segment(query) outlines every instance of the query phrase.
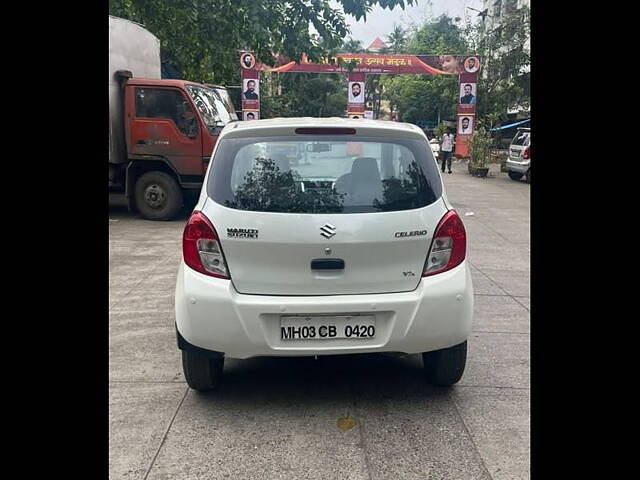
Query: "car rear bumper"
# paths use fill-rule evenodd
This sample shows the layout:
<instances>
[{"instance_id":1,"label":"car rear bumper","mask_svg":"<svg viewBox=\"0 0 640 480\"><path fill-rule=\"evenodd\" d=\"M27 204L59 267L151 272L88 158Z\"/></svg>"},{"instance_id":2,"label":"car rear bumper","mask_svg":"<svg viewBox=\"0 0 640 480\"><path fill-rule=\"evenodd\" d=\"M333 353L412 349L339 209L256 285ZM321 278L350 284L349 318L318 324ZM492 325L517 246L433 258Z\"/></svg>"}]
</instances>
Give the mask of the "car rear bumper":
<instances>
[{"instance_id":1,"label":"car rear bumper","mask_svg":"<svg viewBox=\"0 0 640 480\"><path fill-rule=\"evenodd\" d=\"M515 160L510 157L506 162L506 166L507 170L512 171L518 172L524 174L529 170L530 166L530 159L526 160L519 159Z\"/></svg>"},{"instance_id":2,"label":"car rear bumper","mask_svg":"<svg viewBox=\"0 0 640 480\"><path fill-rule=\"evenodd\" d=\"M244 359L256 356L297 356L384 352L418 353L446 348L464 342L470 334L473 311L473 290L471 276L466 261L450 271L422 279L415 291L386 294L312 296L247 295L238 293L230 281L203 275L181 264L177 280L175 298L176 327L183 340L200 349L224 353L227 357ZM367 339L280 340L280 315L354 314L375 315L376 337Z\"/></svg>"}]
</instances>

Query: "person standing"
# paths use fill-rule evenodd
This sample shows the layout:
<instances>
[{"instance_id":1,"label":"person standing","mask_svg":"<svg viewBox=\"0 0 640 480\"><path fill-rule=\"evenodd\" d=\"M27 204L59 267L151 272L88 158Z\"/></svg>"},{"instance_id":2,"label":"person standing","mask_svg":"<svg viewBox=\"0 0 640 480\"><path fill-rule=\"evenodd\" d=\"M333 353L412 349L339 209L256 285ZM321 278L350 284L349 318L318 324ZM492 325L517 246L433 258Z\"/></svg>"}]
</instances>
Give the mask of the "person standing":
<instances>
[{"instance_id":1,"label":"person standing","mask_svg":"<svg viewBox=\"0 0 640 480\"><path fill-rule=\"evenodd\" d=\"M451 157L455 140L454 136L450 128L442 137L441 150L442 163L441 170L444 174L446 164L448 167L448 173L451 174L452 173L451 166Z\"/></svg>"}]
</instances>

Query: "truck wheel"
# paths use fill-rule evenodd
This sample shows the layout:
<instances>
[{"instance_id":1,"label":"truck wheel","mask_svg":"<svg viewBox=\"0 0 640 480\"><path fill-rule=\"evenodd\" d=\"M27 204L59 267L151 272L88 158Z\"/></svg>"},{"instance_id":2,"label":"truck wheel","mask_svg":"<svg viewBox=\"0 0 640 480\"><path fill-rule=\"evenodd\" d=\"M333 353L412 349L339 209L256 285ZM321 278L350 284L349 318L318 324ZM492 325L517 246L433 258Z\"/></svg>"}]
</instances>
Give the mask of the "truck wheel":
<instances>
[{"instance_id":1,"label":"truck wheel","mask_svg":"<svg viewBox=\"0 0 640 480\"><path fill-rule=\"evenodd\" d=\"M467 341L460 344L444 349L423 353L423 361L425 370L425 374L428 382L440 386L450 386L458 382L462 376L466 365Z\"/></svg>"},{"instance_id":2,"label":"truck wheel","mask_svg":"<svg viewBox=\"0 0 640 480\"><path fill-rule=\"evenodd\" d=\"M182 360L184 376L190 388L200 392L207 392L215 390L219 388L222 378L224 361L224 357L212 358L195 354L186 350L182 350Z\"/></svg>"},{"instance_id":3,"label":"truck wheel","mask_svg":"<svg viewBox=\"0 0 640 480\"><path fill-rule=\"evenodd\" d=\"M508 171L508 175L512 180L516 180L516 181L521 179L523 175L522 173L513 171Z\"/></svg>"},{"instance_id":4,"label":"truck wheel","mask_svg":"<svg viewBox=\"0 0 640 480\"><path fill-rule=\"evenodd\" d=\"M145 173L136 181L134 194L136 206L144 218L152 220L168 220L172 219L176 216L183 204L183 195L179 185L174 178L163 172L155 171Z\"/></svg>"}]
</instances>

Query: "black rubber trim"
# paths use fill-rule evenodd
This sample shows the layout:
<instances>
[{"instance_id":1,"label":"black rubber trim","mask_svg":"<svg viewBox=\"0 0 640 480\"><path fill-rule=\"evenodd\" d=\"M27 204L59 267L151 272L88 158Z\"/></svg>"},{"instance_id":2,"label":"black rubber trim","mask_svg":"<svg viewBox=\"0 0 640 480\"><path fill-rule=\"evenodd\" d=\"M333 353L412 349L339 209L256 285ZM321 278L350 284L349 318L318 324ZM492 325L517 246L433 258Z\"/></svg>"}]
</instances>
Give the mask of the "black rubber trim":
<instances>
[{"instance_id":1,"label":"black rubber trim","mask_svg":"<svg viewBox=\"0 0 640 480\"><path fill-rule=\"evenodd\" d=\"M315 259L311 261L311 270L343 270L345 266L345 263L343 259Z\"/></svg>"},{"instance_id":2,"label":"black rubber trim","mask_svg":"<svg viewBox=\"0 0 640 480\"><path fill-rule=\"evenodd\" d=\"M205 349L193 345L184 339L177 328L177 324L176 326L177 345L180 350L185 350L197 355L209 358L217 358L224 357L224 353Z\"/></svg>"}]
</instances>

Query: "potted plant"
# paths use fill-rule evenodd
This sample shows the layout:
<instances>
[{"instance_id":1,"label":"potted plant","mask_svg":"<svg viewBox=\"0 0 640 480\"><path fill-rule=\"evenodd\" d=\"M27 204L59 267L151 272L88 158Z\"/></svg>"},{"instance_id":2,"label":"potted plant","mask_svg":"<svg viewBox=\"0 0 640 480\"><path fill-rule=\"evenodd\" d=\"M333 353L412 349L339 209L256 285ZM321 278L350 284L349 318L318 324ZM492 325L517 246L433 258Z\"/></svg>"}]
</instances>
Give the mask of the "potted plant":
<instances>
[{"instance_id":1,"label":"potted plant","mask_svg":"<svg viewBox=\"0 0 640 480\"><path fill-rule=\"evenodd\" d=\"M479 128L469 141L470 161L469 163L470 173L480 177L486 177L489 170L487 164L490 152L492 139L487 131L483 128Z\"/></svg>"}]
</instances>

